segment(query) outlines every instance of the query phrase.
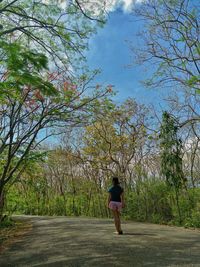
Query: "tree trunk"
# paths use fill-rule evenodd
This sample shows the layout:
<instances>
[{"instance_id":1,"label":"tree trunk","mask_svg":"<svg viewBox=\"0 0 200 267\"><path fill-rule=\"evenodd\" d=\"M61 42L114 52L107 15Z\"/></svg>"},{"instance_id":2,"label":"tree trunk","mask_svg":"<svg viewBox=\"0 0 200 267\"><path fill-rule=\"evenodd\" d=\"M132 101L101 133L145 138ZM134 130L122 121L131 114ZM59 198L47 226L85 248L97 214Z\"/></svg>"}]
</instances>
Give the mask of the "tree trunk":
<instances>
[{"instance_id":1,"label":"tree trunk","mask_svg":"<svg viewBox=\"0 0 200 267\"><path fill-rule=\"evenodd\" d=\"M2 221L4 216L3 215L5 200L5 194L3 189L3 185L0 185L0 223Z\"/></svg>"},{"instance_id":2,"label":"tree trunk","mask_svg":"<svg viewBox=\"0 0 200 267\"><path fill-rule=\"evenodd\" d=\"M179 201L178 189L176 188L175 188L176 202L178 211L179 221L180 226L182 224L182 220L180 208Z\"/></svg>"}]
</instances>

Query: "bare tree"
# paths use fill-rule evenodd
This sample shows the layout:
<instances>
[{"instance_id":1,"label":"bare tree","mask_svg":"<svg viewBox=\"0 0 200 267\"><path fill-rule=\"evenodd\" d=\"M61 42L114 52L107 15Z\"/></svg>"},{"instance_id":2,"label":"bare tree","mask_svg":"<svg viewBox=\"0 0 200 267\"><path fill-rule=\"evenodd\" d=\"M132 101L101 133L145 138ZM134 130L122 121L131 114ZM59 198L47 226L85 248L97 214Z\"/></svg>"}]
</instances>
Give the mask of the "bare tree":
<instances>
[{"instance_id":1,"label":"bare tree","mask_svg":"<svg viewBox=\"0 0 200 267\"><path fill-rule=\"evenodd\" d=\"M142 19L144 23L144 29L140 34L142 42L137 59L140 63L149 62L153 68L154 73L151 79L145 82L147 85L154 86L166 85L173 86L174 83L198 90L200 89L200 81L199 77L200 73L200 30L199 26L200 20L200 6L198 2L187 0L168 1L166 0L159 1L153 0L145 1L135 9L135 15Z\"/></svg>"}]
</instances>

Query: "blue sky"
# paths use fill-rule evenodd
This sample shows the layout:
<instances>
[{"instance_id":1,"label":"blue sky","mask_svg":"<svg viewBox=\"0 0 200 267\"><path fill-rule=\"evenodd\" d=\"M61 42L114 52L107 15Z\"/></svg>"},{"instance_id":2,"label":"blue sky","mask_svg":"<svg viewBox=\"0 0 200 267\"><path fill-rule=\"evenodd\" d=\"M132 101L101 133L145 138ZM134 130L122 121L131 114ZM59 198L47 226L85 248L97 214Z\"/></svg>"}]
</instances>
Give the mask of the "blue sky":
<instances>
[{"instance_id":1,"label":"blue sky","mask_svg":"<svg viewBox=\"0 0 200 267\"><path fill-rule=\"evenodd\" d=\"M134 17L130 13L123 11L119 6L116 10L109 13L108 20L104 28L98 30L97 34L90 39L89 50L86 55L87 56L88 64L91 69L101 69L101 74L97 77L95 82L106 85L110 84L114 85L115 90L118 92L115 98L116 101L122 101L129 97L135 98L138 102L148 104L152 103L157 104L162 101L163 90L155 89L147 89L139 82L144 79L145 79L150 72L145 73L144 67L134 66L130 67L126 67L132 63L132 54L127 41L131 41L136 44L138 43L138 37L135 35L142 26L141 22L136 22Z\"/></svg>"}]
</instances>

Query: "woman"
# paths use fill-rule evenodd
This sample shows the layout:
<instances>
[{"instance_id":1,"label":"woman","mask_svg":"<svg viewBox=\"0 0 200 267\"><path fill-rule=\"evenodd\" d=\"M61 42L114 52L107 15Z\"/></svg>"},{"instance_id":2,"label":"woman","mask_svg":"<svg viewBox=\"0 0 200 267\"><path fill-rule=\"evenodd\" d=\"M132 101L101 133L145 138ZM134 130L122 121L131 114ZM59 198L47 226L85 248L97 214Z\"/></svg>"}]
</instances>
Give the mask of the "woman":
<instances>
[{"instance_id":1,"label":"woman","mask_svg":"<svg viewBox=\"0 0 200 267\"><path fill-rule=\"evenodd\" d=\"M123 234L121 227L120 217L120 213L122 209L125 206L124 201L124 194L123 189L119 184L119 182L118 177L113 177L112 181L113 185L108 191L109 194L108 199L108 207L112 210L114 218L115 226L118 234Z\"/></svg>"}]
</instances>

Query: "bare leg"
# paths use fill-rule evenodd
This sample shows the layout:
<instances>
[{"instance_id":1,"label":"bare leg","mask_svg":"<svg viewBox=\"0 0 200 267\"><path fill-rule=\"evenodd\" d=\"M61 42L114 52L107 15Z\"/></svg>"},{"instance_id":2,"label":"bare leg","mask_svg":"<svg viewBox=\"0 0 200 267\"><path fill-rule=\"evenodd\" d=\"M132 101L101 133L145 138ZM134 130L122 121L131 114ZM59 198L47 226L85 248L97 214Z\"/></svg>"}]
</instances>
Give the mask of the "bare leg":
<instances>
[{"instance_id":1,"label":"bare leg","mask_svg":"<svg viewBox=\"0 0 200 267\"><path fill-rule=\"evenodd\" d=\"M122 232L121 226L120 213L117 209L117 215L118 229L119 229L118 233L121 232Z\"/></svg>"},{"instance_id":2,"label":"bare leg","mask_svg":"<svg viewBox=\"0 0 200 267\"><path fill-rule=\"evenodd\" d=\"M121 229L120 215L119 211L115 210L113 210L113 214L114 218L115 226L118 233L123 231Z\"/></svg>"}]
</instances>

